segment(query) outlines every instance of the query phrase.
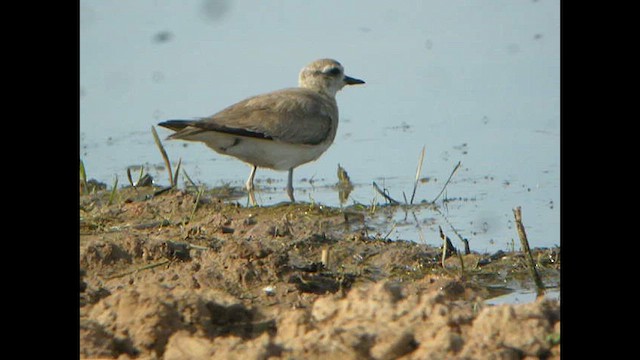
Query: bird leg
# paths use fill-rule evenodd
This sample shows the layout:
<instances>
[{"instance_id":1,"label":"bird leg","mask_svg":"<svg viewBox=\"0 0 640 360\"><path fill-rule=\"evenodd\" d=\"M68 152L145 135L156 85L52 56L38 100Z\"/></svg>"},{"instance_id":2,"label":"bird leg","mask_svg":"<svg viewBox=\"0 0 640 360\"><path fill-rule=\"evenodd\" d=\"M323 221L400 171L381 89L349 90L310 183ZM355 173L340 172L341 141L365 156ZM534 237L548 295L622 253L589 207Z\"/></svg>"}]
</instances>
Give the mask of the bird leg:
<instances>
[{"instance_id":1,"label":"bird leg","mask_svg":"<svg viewBox=\"0 0 640 360\"><path fill-rule=\"evenodd\" d=\"M290 168L288 174L287 193L292 203L295 203L294 193L292 184L293 176L293 168Z\"/></svg>"},{"instance_id":2,"label":"bird leg","mask_svg":"<svg viewBox=\"0 0 640 360\"><path fill-rule=\"evenodd\" d=\"M255 206L256 204L254 192L254 185L253 183L255 175L257 168L257 166L252 166L252 168L248 179L246 183L246 188L248 192L250 202L252 206Z\"/></svg>"}]
</instances>

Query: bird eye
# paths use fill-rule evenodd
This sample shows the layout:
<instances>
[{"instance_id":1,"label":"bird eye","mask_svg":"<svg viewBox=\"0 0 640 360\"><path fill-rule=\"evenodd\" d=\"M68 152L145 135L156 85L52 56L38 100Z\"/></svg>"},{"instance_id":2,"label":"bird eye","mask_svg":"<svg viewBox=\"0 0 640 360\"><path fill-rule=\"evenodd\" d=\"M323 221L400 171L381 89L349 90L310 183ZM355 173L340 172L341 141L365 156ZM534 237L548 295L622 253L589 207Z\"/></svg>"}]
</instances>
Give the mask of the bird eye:
<instances>
[{"instance_id":1,"label":"bird eye","mask_svg":"<svg viewBox=\"0 0 640 360\"><path fill-rule=\"evenodd\" d=\"M341 69L337 67L333 67L325 71L327 73L333 75L340 75L341 73Z\"/></svg>"}]
</instances>

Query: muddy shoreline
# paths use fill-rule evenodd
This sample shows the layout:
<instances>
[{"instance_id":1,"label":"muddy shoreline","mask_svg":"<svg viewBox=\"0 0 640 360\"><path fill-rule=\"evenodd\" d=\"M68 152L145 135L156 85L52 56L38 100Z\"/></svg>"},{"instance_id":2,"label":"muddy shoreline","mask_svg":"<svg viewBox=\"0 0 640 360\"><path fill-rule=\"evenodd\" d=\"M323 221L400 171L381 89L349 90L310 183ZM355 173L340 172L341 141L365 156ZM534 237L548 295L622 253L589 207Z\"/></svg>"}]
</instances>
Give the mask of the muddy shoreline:
<instances>
[{"instance_id":1,"label":"muddy shoreline","mask_svg":"<svg viewBox=\"0 0 640 360\"><path fill-rule=\"evenodd\" d=\"M336 358L359 359L521 359L525 358L560 359L560 302L543 298L527 304L489 306L483 301L506 292L515 285L532 288L523 254L519 251L448 256L442 263L442 249L407 241L390 241L363 227L366 212L325 207L307 203L248 208L212 195L173 189L154 196L155 188L119 189L115 197L105 189L80 197L80 353L82 358L147 359L270 358L305 359ZM533 255L544 283L559 287L560 249L533 249Z\"/></svg>"}]
</instances>

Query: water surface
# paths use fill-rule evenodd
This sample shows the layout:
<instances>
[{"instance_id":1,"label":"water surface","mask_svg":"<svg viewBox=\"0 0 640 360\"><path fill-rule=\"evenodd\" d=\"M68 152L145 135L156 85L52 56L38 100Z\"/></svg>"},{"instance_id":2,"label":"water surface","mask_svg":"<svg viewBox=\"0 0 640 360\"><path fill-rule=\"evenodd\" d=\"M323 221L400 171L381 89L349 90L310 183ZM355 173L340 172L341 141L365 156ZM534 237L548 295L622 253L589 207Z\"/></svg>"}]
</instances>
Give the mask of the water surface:
<instances>
[{"instance_id":1,"label":"water surface","mask_svg":"<svg viewBox=\"0 0 640 360\"><path fill-rule=\"evenodd\" d=\"M372 187L373 180L400 201L410 196L421 149L425 146L425 157L415 203L434 200L457 163L462 164L438 202L442 213L418 207L408 216L400 210L378 226L392 238L439 244L438 225L450 234L454 229L469 240L473 251L494 251L518 244L511 209L520 205L531 247L551 247L560 243L560 137L559 1L421 1L407 2L371 1L186 1L152 0L131 2L84 0L80 1L80 154L89 176L111 185L115 176L125 184L127 166L143 165L159 184L169 184L149 128L165 119L189 119L207 116L251 95L296 85L299 69L317 58L332 57L344 64L347 74L365 80L367 85L344 88L338 95L340 123L335 143L320 159L293 171L297 200L340 206L338 195L334 188L338 163L346 169L355 187L345 205L386 203ZM199 143L163 142L174 165L179 159L192 180L214 187L223 184L242 187L250 168L237 160L218 155ZM285 201L286 173L259 169L256 179L261 191L256 197L263 206ZM158 128L161 138L171 132Z\"/></svg>"}]
</instances>

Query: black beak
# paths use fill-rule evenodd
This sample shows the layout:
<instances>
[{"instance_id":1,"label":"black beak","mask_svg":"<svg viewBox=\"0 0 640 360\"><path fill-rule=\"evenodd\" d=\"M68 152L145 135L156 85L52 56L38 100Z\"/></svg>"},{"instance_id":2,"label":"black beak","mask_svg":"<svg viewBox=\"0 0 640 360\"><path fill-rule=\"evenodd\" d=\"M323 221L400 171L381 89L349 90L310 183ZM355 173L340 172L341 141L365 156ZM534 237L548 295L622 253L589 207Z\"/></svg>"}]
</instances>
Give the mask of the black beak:
<instances>
[{"instance_id":1,"label":"black beak","mask_svg":"<svg viewBox=\"0 0 640 360\"><path fill-rule=\"evenodd\" d=\"M365 81L347 76L345 74L344 81L347 85L364 84L365 82Z\"/></svg>"}]
</instances>

